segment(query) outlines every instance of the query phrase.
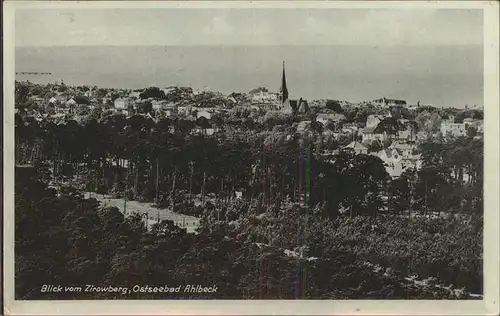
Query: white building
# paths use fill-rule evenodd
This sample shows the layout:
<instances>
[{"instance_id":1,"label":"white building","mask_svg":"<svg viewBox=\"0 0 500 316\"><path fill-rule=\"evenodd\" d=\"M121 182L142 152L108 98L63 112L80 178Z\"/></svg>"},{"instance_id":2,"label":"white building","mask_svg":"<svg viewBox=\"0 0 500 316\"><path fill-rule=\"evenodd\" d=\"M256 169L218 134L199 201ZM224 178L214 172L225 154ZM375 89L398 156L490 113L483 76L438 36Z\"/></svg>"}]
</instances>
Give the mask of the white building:
<instances>
[{"instance_id":1,"label":"white building","mask_svg":"<svg viewBox=\"0 0 500 316\"><path fill-rule=\"evenodd\" d=\"M363 128L361 134L363 143L370 143L375 140L383 142L384 141L388 138L388 136L386 132L377 132L375 127L371 126L373 127L367 127Z\"/></svg>"},{"instance_id":2,"label":"white building","mask_svg":"<svg viewBox=\"0 0 500 316\"><path fill-rule=\"evenodd\" d=\"M451 135L455 137L466 136L467 134L467 130L468 124L466 123L452 123L448 121L443 121L441 124L440 130L443 135L444 136Z\"/></svg>"},{"instance_id":3,"label":"white building","mask_svg":"<svg viewBox=\"0 0 500 316\"><path fill-rule=\"evenodd\" d=\"M349 123L347 124L343 124L342 129L349 130L351 132L357 132L359 129L358 125L354 123Z\"/></svg>"},{"instance_id":4,"label":"white building","mask_svg":"<svg viewBox=\"0 0 500 316\"><path fill-rule=\"evenodd\" d=\"M206 110L202 110L197 112L197 118L205 117L205 118L209 120L210 118L211 120L211 113Z\"/></svg>"},{"instance_id":5,"label":"white building","mask_svg":"<svg viewBox=\"0 0 500 316\"><path fill-rule=\"evenodd\" d=\"M189 116L187 117L191 116L191 114L193 107L190 105L186 105L188 106L181 106L177 107L178 113L182 115Z\"/></svg>"},{"instance_id":6,"label":"white building","mask_svg":"<svg viewBox=\"0 0 500 316\"><path fill-rule=\"evenodd\" d=\"M400 146L400 144L392 144L395 145L375 153L372 153L372 155L379 157L384 163L385 168L390 177L394 179L400 177L403 172L408 169L416 168L417 170L421 168L422 163L420 154L414 156L409 149L403 146Z\"/></svg>"},{"instance_id":7,"label":"white building","mask_svg":"<svg viewBox=\"0 0 500 316\"><path fill-rule=\"evenodd\" d=\"M74 109L77 105L77 102L72 98L66 102L66 108L60 109L63 111L64 111L68 112L73 113Z\"/></svg>"},{"instance_id":8,"label":"white building","mask_svg":"<svg viewBox=\"0 0 500 316\"><path fill-rule=\"evenodd\" d=\"M66 105L69 107L75 106L77 105L76 101L72 98L66 102Z\"/></svg>"},{"instance_id":9,"label":"white building","mask_svg":"<svg viewBox=\"0 0 500 316\"><path fill-rule=\"evenodd\" d=\"M385 168L387 172L391 178L396 178L400 176L403 171L403 166L401 162L402 160L402 155L395 149L383 149L380 151L372 154L377 157L381 159L384 163Z\"/></svg>"},{"instance_id":10,"label":"white building","mask_svg":"<svg viewBox=\"0 0 500 316\"><path fill-rule=\"evenodd\" d=\"M278 95L277 93L273 93L261 91L257 93L253 93L250 95L252 104L253 103L268 103L277 104L279 100Z\"/></svg>"},{"instance_id":11,"label":"white building","mask_svg":"<svg viewBox=\"0 0 500 316\"><path fill-rule=\"evenodd\" d=\"M177 114L177 108L175 104L171 102L169 104L163 105L161 110L157 110L160 111L162 111L165 115L166 117L170 117L176 114Z\"/></svg>"},{"instance_id":12,"label":"white building","mask_svg":"<svg viewBox=\"0 0 500 316\"><path fill-rule=\"evenodd\" d=\"M338 113L333 114L319 113L316 118L316 121L322 124L322 125L326 125L328 122L329 121L335 122L339 122L346 119L345 115L341 114L336 114Z\"/></svg>"},{"instance_id":13,"label":"white building","mask_svg":"<svg viewBox=\"0 0 500 316\"><path fill-rule=\"evenodd\" d=\"M163 109L164 105L164 101L154 100L152 100L150 101L152 105L152 109L158 111Z\"/></svg>"},{"instance_id":14,"label":"white building","mask_svg":"<svg viewBox=\"0 0 500 316\"><path fill-rule=\"evenodd\" d=\"M293 113L293 109L292 107L289 99L287 99L282 105L278 106L282 113L287 114L291 114Z\"/></svg>"},{"instance_id":15,"label":"white building","mask_svg":"<svg viewBox=\"0 0 500 316\"><path fill-rule=\"evenodd\" d=\"M367 127L377 127L378 125L384 118L383 116L375 115L370 115L367 117L366 126Z\"/></svg>"},{"instance_id":16,"label":"white building","mask_svg":"<svg viewBox=\"0 0 500 316\"><path fill-rule=\"evenodd\" d=\"M129 105L130 105L130 101L127 99L121 98L119 98L114 101L114 105L115 109L122 110L128 109Z\"/></svg>"},{"instance_id":17,"label":"white building","mask_svg":"<svg viewBox=\"0 0 500 316\"><path fill-rule=\"evenodd\" d=\"M484 121L482 120L475 119L469 118L467 118L463 120L463 121L466 126L466 128L471 127L475 128L479 132L483 132L484 125Z\"/></svg>"},{"instance_id":18,"label":"white building","mask_svg":"<svg viewBox=\"0 0 500 316\"><path fill-rule=\"evenodd\" d=\"M396 138L397 140L406 141L414 141L418 138L417 137L413 131L410 129L406 129L408 130L401 130L397 132Z\"/></svg>"},{"instance_id":19,"label":"white building","mask_svg":"<svg viewBox=\"0 0 500 316\"><path fill-rule=\"evenodd\" d=\"M397 150L401 155L405 157L409 157L412 156L412 153L415 148L415 146L407 143L401 142L393 142L389 147L389 149L393 150Z\"/></svg>"},{"instance_id":20,"label":"white building","mask_svg":"<svg viewBox=\"0 0 500 316\"><path fill-rule=\"evenodd\" d=\"M171 111L176 109L176 105L172 102L170 102L163 100L152 100L149 102L151 102L153 110L158 111L169 110Z\"/></svg>"},{"instance_id":21,"label":"white building","mask_svg":"<svg viewBox=\"0 0 500 316\"><path fill-rule=\"evenodd\" d=\"M128 95L132 98L139 99L140 97L141 91L133 91Z\"/></svg>"},{"instance_id":22,"label":"white building","mask_svg":"<svg viewBox=\"0 0 500 316\"><path fill-rule=\"evenodd\" d=\"M196 128L191 131L192 134L204 135L211 136L218 132L218 129L212 128L203 129L199 128Z\"/></svg>"}]
</instances>

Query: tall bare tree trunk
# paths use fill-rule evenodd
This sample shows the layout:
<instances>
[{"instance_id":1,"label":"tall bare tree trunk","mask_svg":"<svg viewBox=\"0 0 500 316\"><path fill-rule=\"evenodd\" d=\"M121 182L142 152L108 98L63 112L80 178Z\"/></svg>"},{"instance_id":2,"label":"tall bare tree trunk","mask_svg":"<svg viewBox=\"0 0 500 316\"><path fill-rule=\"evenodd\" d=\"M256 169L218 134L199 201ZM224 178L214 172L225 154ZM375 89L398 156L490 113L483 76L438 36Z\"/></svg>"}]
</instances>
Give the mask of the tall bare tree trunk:
<instances>
[{"instance_id":1,"label":"tall bare tree trunk","mask_svg":"<svg viewBox=\"0 0 500 316\"><path fill-rule=\"evenodd\" d=\"M472 169L470 164L468 164L468 184L472 184Z\"/></svg>"},{"instance_id":2,"label":"tall bare tree trunk","mask_svg":"<svg viewBox=\"0 0 500 316\"><path fill-rule=\"evenodd\" d=\"M221 177L221 187L220 191L221 199L221 207L223 206L225 199L224 194L225 196L224 187L224 179L225 178Z\"/></svg>"},{"instance_id":3,"label":"tall bare tree trunk","mask_svg":"<svg viewBox=\"0 0 500 316\"><path fill-rule=\"evenodd\" d=\"M268 176L269 192L269 198L268 200L270 204L272 201L273 196L272 187L272 171L270 167L268 167Z\"/></svg>"},{"instance_id":4,"label":"tall bare tree trunk","mask_svg":"<svg viewBox=\"0 0 500 316\"><path fill-rule=\"evenodd\" d=\"M59 186L63 185L62 184L62 156L63 155L59 154L57 156L57 164L58 172L60 177L59 178Z\"/></svg>"},{"instance_id":5,"label":"tall bare tree trunk","mask_svg":"<svg viewBox=\"0 0 500 316\"><path fill-rule=\"evenodd\" d=\"M387 209L390 214L392 214L392 195L389 191L388 194L388 205Z\"/></svg>"},{"instance_id":6,"label":"tall bare tree trunk","mask_svg":"<svg viewBox=\"0 0 500 316\"><path fill-rule=\"evenodd\" d=\"M102 159L102 163L101 178L103 180L101 180L103 184L107 187L107 183L105 175L105 171L106 161L107 163L106 155L104 155Z\"/></svg>"},{"instance_id":7,"label":"tall bare tree trunk","mask_svg":"<svg viewBox=\"0 0 500 316\"><path fill-rule=\"evenodd\" d=\"M204 208L205 204L205 192L206 176L206 172L204 172L203 175L202 193L202 205Z\"/></svg>"},{"instance_id":8,"label":"tall bare tree trunk","mask_svg":"<svg viewBox=\"0 0 500 316\"><path fill-rule=\"evenodd\" d=\"M235 194L235 179L233 175L232 180L232 188L231 193L230 197L231 196L230 200L232 203L233 198Z\"/></svg>"},{"instance_id":9,"label":"tall bare tree trunk","mask_svg":"<svg viewBox=\"0 0 500 316\"><path fill-rule=\"evenodd\" d=\"M171 192L170 196L171 198L172 211L174 211L175 203L175 195L176 177L176 171L174 168L173 175L173 180Z\"/></svg>"},{"instance_id":10,"label":"tall bare tree trunk","mask_svg":"<svg viewBox=\"0 0 500 316\"><path fill-rule=\"evenodd\" d=\"M125 182L125 187L124 204L124 215L127 215L126 209L126 205L128 196L128 182L130 166L129 164L126 169Z\"/></svg>"},{"instance_id":11,"label":"tall bare tree trunk","mask_svg":"<svg viewBox=\"0 0 500 316\"><path fill-rule=\"evenodd\" d=\"M134 167L135 171L135 175L134 190L134 197L137 201L138 189L139 171L139 165L137 160Z\"/></svg>"},{"instance_id":12,"label":"tall bare tree trunk","mask_svg":"<svg viewBox=\"0 0 500 316\"><path fill-rule=\"evenodd\" d=\"M37 162L40 161L42 161L42 146L39 146L37 152Z\"/></svg>"},{"instance_id":13,"label":"tall bare tree trunk","mask_svg":"<svg viewBox=\"0 0 500 316\"><path fill-rule=\"evenodd\" d=\"M33 161L35 149L36 144L35 143L32 147L30 155L30 164L34 165L33 164Z\"/></svg>"},{"instance_id":14,"label":"tall bare tree trunk","mask_svg":"<svg viewBox=\"0 0 500 316\"><path fill-rule=\"evenodd\" d=\"M428 213L427 197L428 199L427 192L427 177L425 180L425 206L424 211L426 217Z\"/></svg>"},{"instance_id":15,"label":"tall bare tree trunk","mask_svg":"<svg viewBox=\"0 0 500 316\"><path fill-rule=\"evenodd\" d=\"M18 164L19 164L19 142L16 138L15 145L15 163Z\"/></svg>"},{"instance_id":16,"label":"tall bare tree trunk","mask_svg":"<svg viewBox=\"0 0 500 316\"><path fill-rule=\"evenodd\" d=\"M159 178L160 174L159 169L159 161L157 157L156 162L156 180L155 201L156 205L158 203L159 189Z\"/></svg>"},{"instance_id":17,"label":"tall bare tree trunk","mask_svg":"<svg viewBox=\"0 0 500 316\"><path fill-rule=\"evenodd\" d=\"M79 160L76 160L75 176L75 179L78 184L79 181L79 175L80 167Z\"/></svg>"},{"instance_id":18,"label":"tall bare tree trunk","mask_svg":"<svg viewBox=\"0 0 500 316\"><path fill-rule=\"evenodd\" d=\"M74 170L71 170L69 180L69 185L72 186L73 180L72 182L73 178L73 172ZM70 153L69 158L70 165L72 168L73 169L74 165L72 160L72 156Z\"/></svg>"}]
</instances>

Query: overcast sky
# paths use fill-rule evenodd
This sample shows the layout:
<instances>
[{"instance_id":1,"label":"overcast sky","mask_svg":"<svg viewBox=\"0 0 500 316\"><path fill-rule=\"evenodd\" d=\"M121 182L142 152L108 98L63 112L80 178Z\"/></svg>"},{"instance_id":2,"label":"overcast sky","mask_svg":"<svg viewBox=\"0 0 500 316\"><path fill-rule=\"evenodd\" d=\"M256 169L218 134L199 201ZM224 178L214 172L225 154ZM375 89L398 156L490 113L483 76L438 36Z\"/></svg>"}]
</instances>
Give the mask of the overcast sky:
<instances>
[{"instance_id":1,"label":"overcast sky","mask_svg":"<svg viewBox=\"0 0 500 316\"><path fill-rule=\"evenodd\" d=\"M83 10L25 9L16 11L16 46L112 45L367 45L373 46L414 45L482 45L483 40L482 10L434 9L317 9L177 9L91 9Z\"/></svg>"}]
</instances>

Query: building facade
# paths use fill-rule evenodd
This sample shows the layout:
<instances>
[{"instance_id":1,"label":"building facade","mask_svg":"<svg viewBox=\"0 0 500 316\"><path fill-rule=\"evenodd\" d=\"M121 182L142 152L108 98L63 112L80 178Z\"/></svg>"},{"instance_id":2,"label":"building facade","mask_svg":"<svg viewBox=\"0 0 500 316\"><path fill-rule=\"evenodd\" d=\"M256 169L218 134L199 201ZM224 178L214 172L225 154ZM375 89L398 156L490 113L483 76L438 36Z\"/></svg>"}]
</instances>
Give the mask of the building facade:
<instances>
[{"instance_id":1,"label":"building facade","mask_svg":"<svg viewBox=\"0 0 500 316\"><path fill-rule=\"evenodd\" d=\"M443 136L447 136L450 135L454 137L459 137L468 135L467 134L467 130L468 124L466 123L453 123L449 121L443 121L441 124L440 130Z\"/></svg>"},{"instance_id":2,"label":"building facade","mask_svg":"<svg viewBox=\"0 0 500 316\"><path fill-rule=\"evenodd\" d=\"M120 98L119 98L114 101L114 105L115 109L119 110L123 110L128 109L130 103L128 99Z\"/></svg>"},{"instance_id":3,"label":"building facade","mask_svg":"<svg viewBox=\"0 0 500 316\"><path fill-rule=\"evenodd\" d=\"M375 127L371 126L373 127L366 127L361 130L362 142L365 143L370 143L373 141L379 141L383 142L387 140L388 136L386 132L377 132Z\"/></svg>"}]
</instances>

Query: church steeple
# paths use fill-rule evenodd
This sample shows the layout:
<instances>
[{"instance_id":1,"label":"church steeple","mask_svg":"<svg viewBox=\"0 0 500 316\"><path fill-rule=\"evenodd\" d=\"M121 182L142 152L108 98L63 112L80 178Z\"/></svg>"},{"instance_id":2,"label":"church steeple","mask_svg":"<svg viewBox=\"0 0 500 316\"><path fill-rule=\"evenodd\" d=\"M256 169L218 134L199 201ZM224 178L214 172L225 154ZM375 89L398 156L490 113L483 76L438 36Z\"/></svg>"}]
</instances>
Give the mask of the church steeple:
<instances>
[{"instance_id":1,"label":"church steeple","mask_svg":"<svg viewBox=\"0 0 500 316\"><path fill-rule=\"evenodd\" d=\"M280 98L281 104L282 106L284 102L287 101L288 97L288 92L286 84L285 66L285 62L283 60L283 67L282 78L282 82L280 90Z\"/></svg>"},{"instance_id":2,"label":"church steeple","mask_svg":"<svg viewBox=\"0 0 500 316\"><path fill-rule=\"evenodd\" d=\"M293 112L289 99L289 95L286 82L285 67L285 63L283 60L283 64L282 81L280 91L280 108L283 113L291 113Z\"/></svg>"}]
</instances>

